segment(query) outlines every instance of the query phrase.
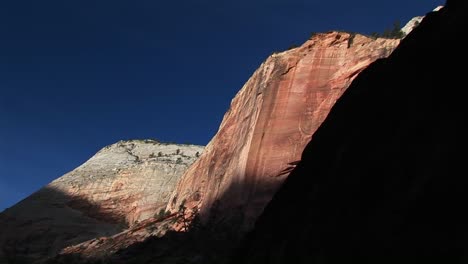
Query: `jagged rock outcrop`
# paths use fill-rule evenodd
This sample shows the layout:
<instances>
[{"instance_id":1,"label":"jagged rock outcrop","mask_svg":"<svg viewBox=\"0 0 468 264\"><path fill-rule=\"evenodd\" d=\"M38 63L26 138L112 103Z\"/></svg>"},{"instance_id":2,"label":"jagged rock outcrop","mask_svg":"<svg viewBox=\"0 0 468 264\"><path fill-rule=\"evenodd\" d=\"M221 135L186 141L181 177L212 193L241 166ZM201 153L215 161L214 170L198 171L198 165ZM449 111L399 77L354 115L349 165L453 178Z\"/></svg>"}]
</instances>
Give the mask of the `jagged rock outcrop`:
<instances>
[{"instance_id":1,"label":"jagged rock outcrop","mask_svg":"<svg viewBox=\"0 0 468 264\"><path fill-rule=\"evenodd\" d=\"M165 207L178 180L185 170L196 160L203 150L202 146L161 143L151 140L122 141L104 148L86 162L74 170L55 180L29 197L0 214L0 260L5 259L18 262L22 258L31 261L56 254L66 246L75 244L94 238L113 235L128 227L152 217Z\"/></svg>"},{"instance_id":2,"label":"jagged rock outcrop","mask_svg":"<svg viewBox=\"0 0 468 264\"><path fill-rule=\"evenodd\" d=\"M413 18L406 24L406 25L401 28L401 31L406 35L407 35L420 24L421 21L423 20L424 16L418 16Z\"/></svg>"},{"instance_id":3,"label":"jagged rock outcrop","mask_svg":"<svg viewBox=\"0 0 468 264\"><path fill-rule=\"evenodd\" d=\"M298 48L271 55L252 76L232 101L230 109L225 115L218 132L208 145L203 156L191 166L178 184L172 195L168 210L175 211L184 202L189 208L199 207L203 222L211 221L209 225L225 224L239 234L251 227L257 217L300 158L303 148L324 119L335 102L359 73L376 59L388 56L400 42L395 39L375 39L361 35L356 35L343 32L330 32L313 36Z\"/></svg>"},{"instance_id":4,"label":"jagged rock outcrop","mask_svg":"<svg viewBox=\"0 0 468 264\"><path fill-rule=\"evenodd\" d=\"M465 69L452 60L464 61L468 59L463 37L468 34L468 3L464 1L449 1L441 11L428 14L418 27L406 37L388 59L378 61L362 72L336 104L305 150L299 163L280 189L257 222L255 228L232 263L467 263L468 218L464 210L468 195L468 181L465 175L468 142L466 97L462 96L465 79Z\"/></svg>"},{"instance_id":5,"label":"jagged rock outcrop","mask_svg":"<svg viewBox=\"0 0 468 264\"><path fill-rule=\"evenodd\" d=\"M423 20L424 16L416 16L406 23L406 25L402 27L401 31L403 32L405 36L407 35L420 24L421 21ZM438 11L442 9L444 7L442 6L438 6L432 11Z\"/></svg>"}]
</instances>

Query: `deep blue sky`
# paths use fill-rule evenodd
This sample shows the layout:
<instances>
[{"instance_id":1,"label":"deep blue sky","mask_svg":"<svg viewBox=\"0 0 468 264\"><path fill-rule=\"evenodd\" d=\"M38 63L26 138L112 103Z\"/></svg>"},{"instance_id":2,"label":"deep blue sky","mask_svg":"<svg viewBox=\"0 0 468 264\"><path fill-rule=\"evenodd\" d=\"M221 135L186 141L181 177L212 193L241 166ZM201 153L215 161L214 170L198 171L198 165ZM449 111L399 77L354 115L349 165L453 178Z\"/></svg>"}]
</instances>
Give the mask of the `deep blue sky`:
<instances>
[{"instance_id":1,"label":"deep blue sky","mask_svg":"<svg viewBox=\"0 0 468 264\"><path fill-rule=\"evenodd\" d=\"M359 0L350 1L340 0L313 1L297 0L181 0L177 1L121 0L55 0L0 1L0 211L14 204L49 182L80 165L101 148L122 139L149 138L182 143L206 144L217 131L219 124L233 97L263 60L274 51L283 50L293 44L301 44L313 33L337 29L366 33L381 32L398 20L404 24L413 16L422 15L445 2L440 0L389 0L381 1Z\"/></svg>"}]
</instances>

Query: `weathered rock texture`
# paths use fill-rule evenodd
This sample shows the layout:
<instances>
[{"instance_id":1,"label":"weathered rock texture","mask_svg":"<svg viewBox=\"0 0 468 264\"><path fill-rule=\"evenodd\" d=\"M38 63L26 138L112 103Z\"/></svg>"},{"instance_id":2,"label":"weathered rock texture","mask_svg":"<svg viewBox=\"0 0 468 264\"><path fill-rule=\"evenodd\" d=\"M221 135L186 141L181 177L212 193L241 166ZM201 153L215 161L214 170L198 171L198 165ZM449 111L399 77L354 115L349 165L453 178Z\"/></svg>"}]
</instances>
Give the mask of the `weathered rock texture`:
<instances>
[{"instance_id":1,"label":"weathered rock texture","mask_svg":"<svg viewBox=\"0 0 468 264\"><path fill-rule=\"evenodd\" d=\"M453 58L465 62L468 58L464 38L468 33L468 3L464 1L449 1L441 11L428 14L418 27L406 37L388 59L376 62L362 72L336 104L303 153L301 161L282 186L260 218L234 263L467 263L468 217L465 211L468 185L466 162L468 145L468 117L467 100L464 95L465 68L453 63Z\"/></svg>"},{"instance_id":2,"label":"weathered rock texture","mask_svg":"<svg viewBox=\"0 0 468 264\"><path fill-rule=\"evenodd\" d=\"M37 259L55 254L66 246L101 236L109 236L137 223L154 216L159 210L164 209L179 178L203 151L203 146L167 144L149 140L134 140L132 141L122 141L104 148L82 165L54 181L19 203L0 214L0 258L15 260L22 258Z\"/></svg>"},{"instance_id":3,"label":"weathered rock texture","mask_svg":"<svg viewBox=\"0 0 468 264\"><path fill-rule=\"evenodd\" d=\"M218 132L206 148L204 155L190 168L180 181L172 195L168 210L175 211L183 201L189 208L199 206L203 222L213 220L212 224L224 222L233 228L248 230L299 159L304 147L324 119L335 102L359 73L376 59L388 56L399 43L399 40L377 39L341 32L330 32L313 36L300 47L270 56L253 75L232 101L230 109L225 115Z\"/></svg>"}]
</instances>

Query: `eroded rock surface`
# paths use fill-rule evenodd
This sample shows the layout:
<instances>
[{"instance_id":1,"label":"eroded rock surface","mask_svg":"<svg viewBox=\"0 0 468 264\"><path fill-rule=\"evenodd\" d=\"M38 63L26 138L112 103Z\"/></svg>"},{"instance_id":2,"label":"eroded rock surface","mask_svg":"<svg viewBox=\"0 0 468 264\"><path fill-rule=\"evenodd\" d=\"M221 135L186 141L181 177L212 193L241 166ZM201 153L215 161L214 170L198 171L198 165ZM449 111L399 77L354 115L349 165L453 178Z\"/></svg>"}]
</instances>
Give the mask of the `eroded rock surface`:
<instances>
[{"instance_id":1,"label":"eroded rock surface","mask_svg":"<svg viewBox=\"0 0 468 264\"><path fill-rule=\"evenodd\" d=\"M194 145L167 144L151 140L122 141L104 148L82 165L54 181L19 203L0 214L0 259L38 259L56 254L66 246L75 244L98 237L110 236L138 223L152 217L165 207L178 180L183 173L198 157L203 152L203 147Z\"/></svg>"}]
</instances>

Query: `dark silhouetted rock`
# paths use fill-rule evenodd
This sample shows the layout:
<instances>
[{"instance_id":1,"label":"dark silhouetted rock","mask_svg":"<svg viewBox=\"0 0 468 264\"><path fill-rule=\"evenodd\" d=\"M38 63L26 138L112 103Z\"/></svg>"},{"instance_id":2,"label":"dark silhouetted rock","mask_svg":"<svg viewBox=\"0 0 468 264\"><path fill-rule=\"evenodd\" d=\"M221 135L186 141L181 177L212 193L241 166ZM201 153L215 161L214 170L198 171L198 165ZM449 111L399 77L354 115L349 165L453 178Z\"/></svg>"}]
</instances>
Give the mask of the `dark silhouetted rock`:
<instances>
[{"instance_id":1,"label":"dark silhouetted rock","mask_svg":"<svg viewBox=\"0 0 468 264\"><path fill-rule=\"evenodd\" d=\"M467 99L464 95L465 69L461 62L468 60L464 37L468 32L468 10L466 1L449 1L445 8L437 12L429 13L417 28L405 38L388 59L378 60L361 73L337 102L302 154L302 159L262 214L233 263L428 263L467 263L468 219L465 208L468 197L468 183L466 164L468 144L468 118Z\"/></svg>"}]
</instances>

